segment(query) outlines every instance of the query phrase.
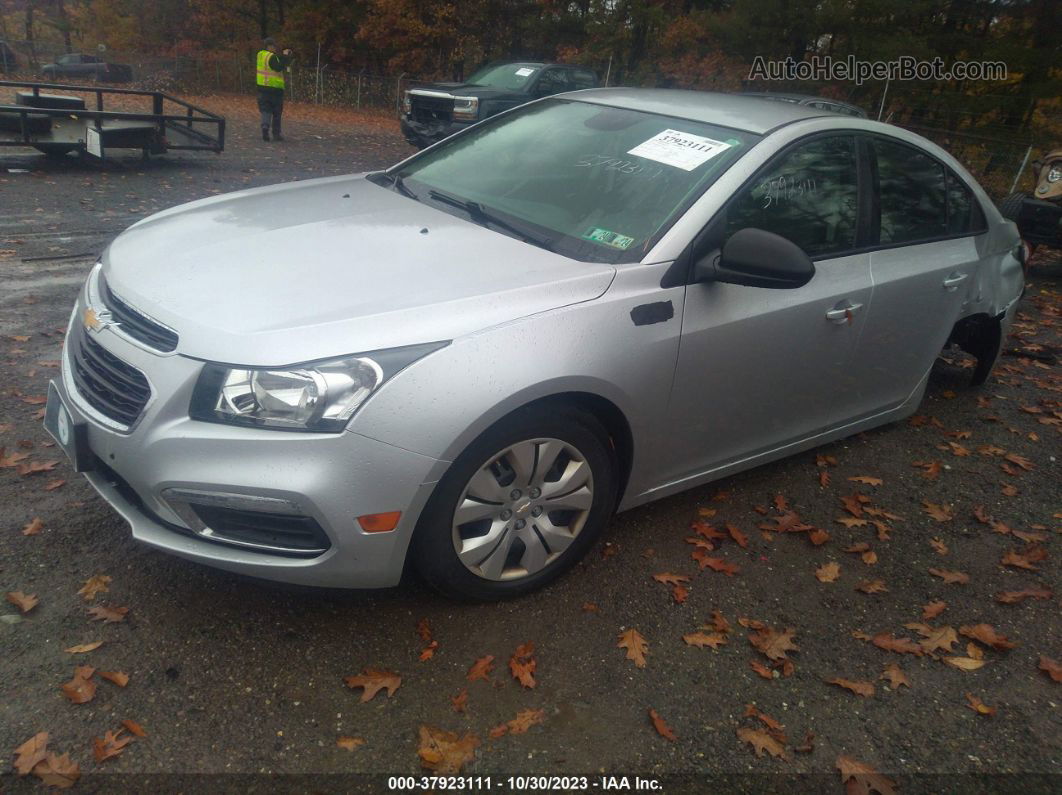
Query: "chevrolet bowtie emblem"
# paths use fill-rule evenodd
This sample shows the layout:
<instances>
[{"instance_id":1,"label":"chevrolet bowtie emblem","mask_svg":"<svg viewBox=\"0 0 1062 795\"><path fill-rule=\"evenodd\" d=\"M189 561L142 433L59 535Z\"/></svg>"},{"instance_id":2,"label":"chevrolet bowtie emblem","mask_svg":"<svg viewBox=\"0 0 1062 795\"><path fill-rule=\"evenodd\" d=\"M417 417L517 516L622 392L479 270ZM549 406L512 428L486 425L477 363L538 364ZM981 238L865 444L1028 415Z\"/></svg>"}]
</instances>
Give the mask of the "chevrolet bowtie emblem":
<instances>
[{"instance_id":1,"label":"chevrolet bowtie emblem","mask_svg":"<svg viewBox=\"0 0 1062 795\"><path fill-rule=\"evenodd\" d=\"M109 313L104 312L100 313L90 307L85 309L82 319L83 324L86 329L98 332L103 330L108 325L110 320Z\"/></svg>"}]
</instances>

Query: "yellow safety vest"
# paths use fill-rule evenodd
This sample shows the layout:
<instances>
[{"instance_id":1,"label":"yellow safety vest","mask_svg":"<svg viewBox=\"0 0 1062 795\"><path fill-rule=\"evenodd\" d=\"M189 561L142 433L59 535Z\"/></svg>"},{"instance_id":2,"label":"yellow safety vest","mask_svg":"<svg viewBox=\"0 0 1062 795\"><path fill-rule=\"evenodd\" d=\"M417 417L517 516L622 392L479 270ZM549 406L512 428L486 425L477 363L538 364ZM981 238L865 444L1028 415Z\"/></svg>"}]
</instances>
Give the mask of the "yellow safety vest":
<instances>
[{"instance_id":1,"label":"yellow safety vest","mask_svg":"<svg viewBox=\"0 0 1062 795\"><path fill-rule=\"evenodd\" d=\"M256 84L262 86L283 89L285 88L285 80L282 72L278 72L269 68L269 61L273 53L264 49L258 52L257 57Z\"/></svg>"}]
</instances>

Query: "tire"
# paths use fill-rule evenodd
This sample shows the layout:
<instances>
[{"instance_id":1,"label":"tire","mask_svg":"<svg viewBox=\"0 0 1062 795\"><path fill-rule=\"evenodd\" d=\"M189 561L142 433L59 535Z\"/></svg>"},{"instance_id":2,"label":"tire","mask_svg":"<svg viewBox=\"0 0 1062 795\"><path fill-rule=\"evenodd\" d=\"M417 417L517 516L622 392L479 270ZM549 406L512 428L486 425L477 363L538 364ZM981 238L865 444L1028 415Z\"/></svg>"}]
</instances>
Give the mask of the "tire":
<instances>
[{"instance_id":1,"label":"tire","mask_svg":"<svg viewBox=\"0 0 1062 795\"><path fill-rule=\"evenodd\" d=\"M524 595L549 583L581 559L602 531L616 504L618 463L605 428L592 416L574 407L553 404L520 410L485 431L456 460L436 488L418 522L411 550L412 560L423 578L442 594L464 600L493 601ZM459 503L466 506L464 523L457 514ZM555 463L546 471L539 467L544 458Z\"/></svg>"},{"instance_id":2,"label":"tire","mask_svg":"<svg viewBox=\"0 0 1062 795\"><path fill-rule=\"evenodd\" d=\"M68 146L56 144L46 144L44 145L37 145L33 147L51 159L58 159L65 158L66 155L78 147L72 146Z\"/></svg>"},{"instance_id":3,"label":"tire","mask_svg":"<svg viewBox=\"0 0 1062 795\"><path fill-rule=\"evenodd\" d=\"M1002 216L1007 219L1017 223L1021 214L1022 207L1024 202L1027 197L1027 194L1019 192L1008 195L999 204L999 210Z\"/></svg>"},{"instance_id":4,"label":"tire","mask_svg":"<svg viewBox=\"0 0 1062 795\"><path fill-rule=\"evenodd\" d=\"M977 362L971 377L970 386L982 386L987 380L1001 351L1002 343L1002 335L1000 322L995 319L986 319L976 324L969 335L959 344L963 350L977 358Z\"/></svg>"}]
</instances>

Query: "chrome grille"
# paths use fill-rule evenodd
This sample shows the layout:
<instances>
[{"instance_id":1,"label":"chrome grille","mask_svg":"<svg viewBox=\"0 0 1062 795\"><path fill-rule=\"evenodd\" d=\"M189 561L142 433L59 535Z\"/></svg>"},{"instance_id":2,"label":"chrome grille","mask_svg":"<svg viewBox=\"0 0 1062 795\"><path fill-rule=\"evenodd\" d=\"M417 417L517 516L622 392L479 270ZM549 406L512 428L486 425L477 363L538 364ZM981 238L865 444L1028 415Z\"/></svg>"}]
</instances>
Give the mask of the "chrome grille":
<instances>
[{"instance_id":1,"label":"chrome grille","mask_svg":"<svg viewBox=\"0 0 1062 795\"><path fill-rule=\"evenodd\" d=\"M177 347L179 337L177 333L169 329L130 306L111 291L101 275L100 284L103 301L121 330L127 335L160 352L173 352Z\"/></svg>"},{"instance_id":2,"label":"chrome grille","mask_svg":"<svg viewBox=\"0 0 1062 795\"><path fill-rule=\"evenodd\" d=\"M69 349L71 364L71 374L79 396L103 416L129 427L138 419L150 396L151 392L147 379L141 371L124 362L98 344L80 324L75 324L70 332Z\"/></svg>"}]
</instances>

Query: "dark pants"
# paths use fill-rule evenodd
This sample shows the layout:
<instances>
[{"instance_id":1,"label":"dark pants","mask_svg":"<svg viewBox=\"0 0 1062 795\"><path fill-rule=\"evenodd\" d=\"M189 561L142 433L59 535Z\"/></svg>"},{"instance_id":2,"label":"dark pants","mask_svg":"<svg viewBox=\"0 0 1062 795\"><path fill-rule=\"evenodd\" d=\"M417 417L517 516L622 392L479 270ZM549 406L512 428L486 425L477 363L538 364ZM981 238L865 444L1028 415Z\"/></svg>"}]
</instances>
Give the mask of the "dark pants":
<instances>
[{"instance_id":1,"label":"dark pants","mask_svg":"<svg viewBox=\"0 0 1062 795\"><path fill-rule=\"evenodd\" d=\"M280 89L265 87L258 87L257 103L261 116L261 126L264 131L271 128L274 136L281 134L281 120L283 107L284 91Z\"/></svg>"}]
</instances>

